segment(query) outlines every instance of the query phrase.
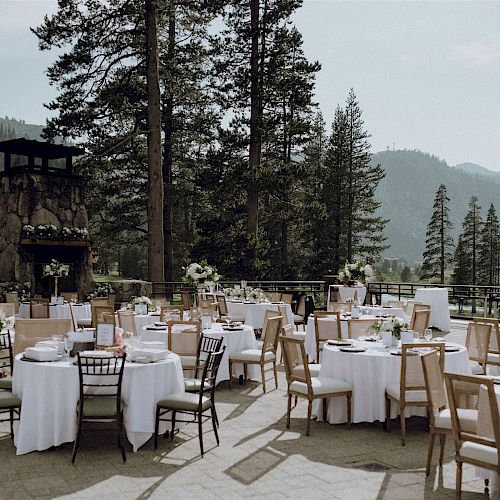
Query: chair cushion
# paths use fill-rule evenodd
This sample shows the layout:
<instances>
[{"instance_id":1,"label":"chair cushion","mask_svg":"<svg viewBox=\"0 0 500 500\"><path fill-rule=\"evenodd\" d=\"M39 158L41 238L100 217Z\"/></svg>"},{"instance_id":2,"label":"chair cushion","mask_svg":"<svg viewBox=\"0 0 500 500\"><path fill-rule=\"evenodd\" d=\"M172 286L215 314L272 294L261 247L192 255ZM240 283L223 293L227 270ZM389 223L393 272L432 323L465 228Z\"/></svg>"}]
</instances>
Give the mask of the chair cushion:
<instances>
[{"instance_id":1,"label":"chair cushion","mask_svg":"<svg viewBox=\"0 0 500 500\"><path fill-rule=\"evenodd\" d=\"M199 392L199 391L201 387L201 379L187 378L185 380L184 378L184 383L185 391L188 392ZM211 385L207 382L205 382L204 388L205 390L209 390L211 389Z\"/></svg>"},{"instance_id":2,"label":"chair cushion","mask_svg":"<svg viewBox=\"0 0 500 500\"><path fill-rule=\"evenodd\" d=\"M476 433L477 425L478 414L477 410L469 409L464 409L458 408L457 411L459 419L461 419L462 429L467 432L471 432ZM435 426L441 428L448 429L452 429L451 414L449 409L444 409L435 416Z\"/></svg>"},{"instance_id":3,"label":"chair cushion","mask_svg":"<svg viewBox=\"0 0 500 500\"><path fill-rule=\"evenodd\" d=\"M199 404L199 395L197 394L185 392L186 393L179 393L173 394L166 398L158 402L158 406L161 408L179 410L194 411L198 410ZM202 397L202 409L203 411L211 407L211 402L210 398L206 397Z\"/></svg>"},{"instance_id":4,"label":"chair cushion","mask_svg":"<svg viewBox=\"0 0 500 500\"><path fill-rule=\"evenodd\" d=\"M294 323L295 322L300 322L304 321L304 316L296 314L293 314Z\"/></svg>"},{"instance_id":5,"label":"chair cushion","mask_svg":"<svg viewBox=\"0 0 500 500\"><path fill-rule=\"evenodd\" d=\"M498 465L498 455L497 448L484 445L468 441L465 441L462 445L460 449L460 455L465 458L482 461L493 465Z\"/></svg>"},{"instance_id":6,"label":"chair cushion","mask_svg":"<svg viewBox=\"0 0 500 500\"><path fill-rule=\"evenodd\" d=\"M305 342L306 334L305 332L300 332L296 331L294 332L293 332L291 336L300 340L304 340Z\"/></svg>"},{"instance_id":7,"label":"chair cushion","mask_svg":"<svg viewBox=\"0 0 500 500\"><path fill-rule=\"evenodd\" d=\"M95 417L114 418L116 415L116 410L117 406L115 397L91 397L87 398L84 398L83 409L83 417Z\"/></svg>"},{"instance_id":8,"label":"chair cushion","mask_svg":"<svg viewBox=\"0 0 500 500\"><path fill-rule=\"evenodd\" d=\"M471 373L474 375L483 375L484 373L484 371L480 365L476 363L470 363Z\"/></svg>"},{"instance_id":9,"label":"chair cushion","mask_svg":"<svg viewBox=\"0 0 500 500\"><path fill-rule=\"evenodd\" d=\"M81 318L77 320L77 325L80 325L86 327L90 327L91 325L92 319L90 318Z\"/></svg>"},{"instance_id":10,"label":"chair cushion","mask_svg":"<svg viewBox=\"0 0 500 500\"><path fill-rule=\"evenodd\" d=\"M195 369L197 364L196 356L180 356L180 358L181 364L183 369Z\"/></svg>"},{"instance_id":11,"label":"chair cushion","mask_svg":"<svg viewBox=\"0 0 500 500\"><path fill-rule=\"evenodd\" d=\"M21 405L21 400L10 392L11 391L0 391L0 408L2 409L18 407Z\"/></svg>"},{"instance_id":12,"label":"chair cushion","mask_svg":"<svg viewBox=\"0 0 500 500\"><path fill-rule=\"evenodd\" d=\"M343 381L327 377L311 377L311 383L314 396L315 395L325 394L339 392L352 391L352 386ZM308 394L307 384L299 381L293 381L290 385L290 390L304 394Z\"/></svg>"},{"instance_id":13,"label":"chair cushion","mask_svg":"<svg viewBox=\"0 0 500 500\"><path fill-rule=\"evenodd\" d=\"M426 402L427 398L426 391L424 390L406 390L405 393L405 402ZM390 396L390 397L394 399L399 400L400 396L400 384L392 384L386 387L386 394Z\"/></svg>"},{"instance_id":14,"label":"chair cushion","mask_svg":"<svg viewBox=\"0 0 500 500\"><path fill-rule=\"evenodd\" d=\"M494 363L500 363L500 354L490 353L488 353L487 358L487 362Z\"/></svg>"},{"instance_id":15,"label":"chair cushion","mask_svg":"<svg viewBox=\"0 0 500 500\"><path fill-rule=\"evenodd\" d=\"M258 349L248 349L240 351L234 352L229 356L230 360L235 361L250 361L259 362L261 358L262 351ZM265 353L264 358L265 361L271 361L275 360L275 354L269 351Z\"/></svg>"},{"instance_id":16,"label":"chair cushion","mask_svg":"<svg viewBox=\"0 0 500 500\"><path fill-rule=\"evenodd\" d=\"M320 364L308 364L309 370L311 377L319 377L321 366ZM305 377L304 369L304 365L299 365L293 368L293 375L295 375L301 377Z\"/></svg>"},{"instance_id":17,"label":"chair cushion","mask_svg":"<svg viewBox=\"0 0 500 500\"><path fill-rule=\"evenodd\" d=\"M12 390L12 377L10 376L6 376L8 377L0 378L0 389Z\"/></svg>"}]
</instances>

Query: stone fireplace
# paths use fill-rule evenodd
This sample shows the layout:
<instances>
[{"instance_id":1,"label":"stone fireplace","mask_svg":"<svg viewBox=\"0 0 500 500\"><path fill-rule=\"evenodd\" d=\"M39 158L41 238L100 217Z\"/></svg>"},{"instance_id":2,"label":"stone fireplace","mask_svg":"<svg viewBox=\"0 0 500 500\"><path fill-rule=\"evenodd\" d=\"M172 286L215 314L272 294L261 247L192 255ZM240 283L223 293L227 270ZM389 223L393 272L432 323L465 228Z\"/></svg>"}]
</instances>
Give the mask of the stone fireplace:
<instances>
[{"instance_id":1,"label":"stone fireplace","mask_svg":"<svg viewBox=\"0 0 500 500\"><path fill-rule=\"evenodd\" d=\"M0 142L0 150L3 154L3 169L0 173L0 282L31 282L31 293L49 297L53 289L53 280L43 276L43 266L55 259L70 266L70 276L59 280L59 291L79 291L82 296L93 289L90 243L87 236L88 220L84 199L84 179L72 173L72 158L85 152L78 148L21 139Z\"/></svg>"}]
</instances>

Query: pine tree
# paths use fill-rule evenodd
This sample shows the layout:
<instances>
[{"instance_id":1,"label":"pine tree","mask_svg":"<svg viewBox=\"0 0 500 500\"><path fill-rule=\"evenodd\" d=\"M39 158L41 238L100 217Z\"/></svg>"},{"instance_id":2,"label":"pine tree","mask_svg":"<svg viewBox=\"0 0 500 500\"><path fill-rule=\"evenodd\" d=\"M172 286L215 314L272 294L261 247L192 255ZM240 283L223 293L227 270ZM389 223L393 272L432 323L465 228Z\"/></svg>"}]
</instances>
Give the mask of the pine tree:
<instances>
[{"instance_id":1,"label":"pine tree","mask_svg":"<svg viewBox=\"0 0 500 500\"><path fill-rule=\"evenodd\" d=\"M484 285L499 285L499 270L500 248L500 227L499 222L494 205L491 204L488 211L487 216L479 237L479 245L478 270L479 282Z\"/></svg>"},{"instance_id":2,"label":"pine tree","mask_svg":"<svg viewBox=\"0 0 500 500\"><path fill-rule=\"evenodd\" d=\"M454 284L469 284L471 281L471 261L470 256L468 252L462 235L460 235L458 241L454 254L454 268L451 282Z\"/></svg>"},{"instance_id":3,"label":"pine tree","mask_svg":"<svg viewBox=\"0 0 500 500\"><path fill-rule=\"evenodd\" d=\"M426 238L426 248L423 254L422 273L422 278L440 277L440 283L444 283L446 266L452 262L453 256L451 252L453 241L449 233L452 227L452 224L449 218L449 212L447 191L445 185L441 184L436 192L431 219L427 227Z\"/></svg>"},{"instance_id":4,"label":"pine tree","mask_svg":"<svg viewBox=\"0 0 500 500\"><path fill-rule=\"evenodd\" d=\"M481 208L478 203L478 199L476 196L472 196L469 202L469 209L464 219L463 226L462 238L465 251L470 257L470 281L466 284L477 284L478 254L479 238L482 228L482 218L480 212Z\"/></svg>"}]
</instances>

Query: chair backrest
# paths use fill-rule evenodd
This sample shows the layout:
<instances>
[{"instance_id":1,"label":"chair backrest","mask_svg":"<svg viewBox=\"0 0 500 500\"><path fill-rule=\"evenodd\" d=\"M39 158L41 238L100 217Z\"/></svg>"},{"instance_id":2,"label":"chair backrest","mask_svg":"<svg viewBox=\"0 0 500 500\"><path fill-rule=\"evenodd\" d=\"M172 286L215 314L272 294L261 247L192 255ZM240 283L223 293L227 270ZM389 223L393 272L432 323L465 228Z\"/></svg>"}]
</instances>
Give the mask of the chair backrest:
<instances>
[{"instance_id":1,"label":"chair backrest","mask_svg":"<svg viewBox=\"0 0 500 500\"><path fill-rule=\"evenodd\" d=\"M417 332L423 336L425 331L429 327L430 319L430 310L424 310L414 310L412 316L410 327L413 331Z\"/></svg>"},{"instance_id":2,"label":"chair backrest","mask_svg":"<svg viewBox=\"0 0 500 500\"><path fill-rule=\"evenodd\" d=\"M77 322L75 313L74 309L74 305L71 301L69 304L70 311L70 315L72 327L75 332L78 328L78 322Z\"/></svg>"},{"instance_id":3,"label":"chair backrest","mask_svg":"<svg viewBox=\"0 0 500 500\"><path fill-rule=\"evenodd\" d=\"M83 414L83 406L85 397L98 398L105 398L116 397L116 412L115 417L119 416L121 412L121 389L126 357L125 353L123 357L101 357L83 356L79 353L77 353L80 387L80 414Z\"/></svg>"},{"instance_id":4,"label":"chair backrest","mask_svg":"<svg viewBox=\"0 0 500 500\"><path fill-rule=\"evenodd\" d=\"M287 324L282 326L282 330L281 335L284 336L294 336L294 335L296 332L295 328L291 325L289 324Z\"/></svg>"},{"instance_id":5,"label":"chair backrest","mask_svg":"<svg viewBox=\"0 0 500 500\"><path fill-rule=\"evenodd\" d=\"M172 320L177 320L179 321L183 319L183 311L184 309L182 305L175 306L173 305L166 306L162 306L160 310L160 320L166 322Z\"/></svg>"},{"instance_id":6,"label":"chair backrest","mask_svg":"<svg viewBox=\"0 0 500 500\"><path fill-rule=\"evenodd\" d=\"M262 359L264 359L266 352L271 352L276 353L278 338L282 328L282 324L283 320L282 316L274 316L270 317L265 317L263 330L262 337L263 342L262 353ZM266 311L266 316L268 312L272 313L275 311Z\"/></svg>"},{"instance_id":7,"label":"chair backrest","mask_svg":"<svg viewBox=\"0 0 500 500\"><path fill-rule=\"evenodd\" d=\"M3 312L7 317L14 316L16 311L16 304L14 303L0 303L0 312Z\"/></svg>"},{"instance_id":8,"label":"chair backrest","mask_svg":"<svg viewBox=\"0 0 500 500\"><path fill-rule=\"evenodd\" d=\"M341 339L341 330L340 313L336 312L314 311L314 322L316 342L318 349L320 341L335 339Z\"/></svg>"},{"instance_id":9,"label":"chair backrest","mask_svg":"<svg viewBox=\"0 0 500 500\"><path fill-rule=\"evenodd\" d=\"M488 351L491 353L499 354L500 336L499 320L492 318L475 318L472 320L476 323L480 323L491 324L492 326Z\"/></svg>"},{"instance_id":10,"label":"chair backrest","mask_svg":"<svg viewBox=\"0 0 500 500\"><path fill-rule=\"evenodd\" d=\"M483 368L485 371L489 345L491 335L492 325L484 323L478 323L470 322L468 325L466 340L466 348L467 348L470 360L478 362Z\"/></svg>"},{"instance_id":11,"label":"chair backrest","mask_svg":"<svg viewBox=\"0 0 500 500\"><path fill-rule=\"evenodd\" d=\"M64 299L65 301L69 302L78 300L78 292L60 292L60 294Z\"/></svg>"},{"instance_id":12,"label":"chair backrest","mask_svg":"<svg viewBox=\"0 0 500 500\"><path fill-rule=\"evenodd\" d=\"M422 303L423 302L412 300L407 300L406 302L406 306L403 306L404 311L407 316L411 318L413 314L414 306L417 305L421 305Z\"/></svg>"},{"instance_id":13,"label":"chair backrest","mask_svg":"<svg viewBox=\"0 0 500 500\"><path fill-rule=\"evenodd\" d=\"M273 302L280 302L281 300L281 295L283 295L279 292L273 292L272 291L270 300Z\"/></svg>"},{"instance_id":14,"label":"chair backrest","mask_svg":"<svg viewBox=\"0 0 500 500\"><path fill-rule=\"evenodd\" d=\"M387 306L397 308L403 308L403 301L399 300L390 300L388 301L387 302Z\"/></svg>"},{"instance_id":15,"label":"chair backrest","mask_svg":"<svg viewBox=\"0 0 500 500\"><path fill-rule=\"evenodd\" d=\"M38 318L36 319L17 319L15 325L14 352L14 356L24 351L28 347L32 347L39 341L51 339L53 335L60 335L65 334L71 330L71 319L58 319Z\"/></svg>"},{"instance_id":16,"label":"chair backrest","mask_svg":"<svg viewBox=\"0 0 500 500\"><path fill-rule=\"evenodd\" d=\"M429 411L429 417L432 428L434 425L435 419L435 415L446 407L446 397L442 363L439 357L438 351L434 350L421 356L422 365L427 396Z\"/></svg>"},{"instance_id":17,"label":"chair backrest","mask_svg":"<svg viewBox=\"0 0 500 500\"><path fill-rule=\"evenodd\" d=\"M281 301L286 304L292 304L293 300L293 294L289 293L282 293L281 296Z\"/></svg>"},{"instance_id":18,"label":"chair backrest","mask_svg":"<svg viewBox=\"0 0 500 500\"><path fill-rule=\"evenodd\" d=\"M13 367L13 350L10 333L8 330L4 332L0 332L0 369L6 368L10 370L10 373L12 373Z\"/></svg>"},{"instance_id":19,"label":"chair backrest","mask_svg":"<svg viewBox=\"0 0 500 500\"><path fill-rule=\"evenodd\" d=\"M328 307L330 313L331 312L341 312L341 310L345 312L350 312L352 307L352 302L331 302Z\"/></svg>"},{"instance_id":20,"label":"chair backrest","mask_svg":"<svg viewBox=\"0 0 500 500\"><path fill-rule=\"evenodd\" d=\"M305 316L306 308L306 296L307 295L304 294L300 295L299 300L297 305L296 314L304 317Z\"/></svg>"},{"instance_id":21,"label":"chair backrest","mask_svg":"<svg viewBox=\"0 0 500 500\"><path fill-rule=\"evenodd\" d=\"M309 392L312 394L312 390L311 377L308 364L307 355L305 351L304 340L291 336L282 336L279 337L282 348L288 387L293 381L298 381L307 384ZM299 366L303 367L303 370L294 370Z\"/></svg>"},{"instance_id":22,"label":"chair backrest","mask_svg":"<svg viewBox=\"0 0 500 500\"><path fill-rule=\"evenodd\" d=\"M363 319L350 319L347 321L348 325L348 338L355 339L361 336L369 335L369 331L374 322L373 320Z\"/></svg>"},{"instance_id":23,"label":"chair backrest","mask_svg":"<svg viewBox=\"0 0 500 500\"><path fill-rule=\"evenodd\" d=\"M406 391L413 390L426 390L422 364L420 357L422 349L430 349L439 352L440 365L442 370L444 365L445 343L443 342L438 343L434 342L420 342L418 343L406 343L402 344L401 353L400 392L400 400L405 402L405 397Z\"/></svg>"},{"instance_id":24,"label":"chair backrest","mask_svg":"<svg viewBox=\"0 0 500 500\"><path fill-rule=\"evenodd\" d=\"M221 316L224 316L228 314L228 309L226 299L227 298L223 295L218 295L216 296L219 308L219 312Z\"/></svg>"},{"instance_id":25,"label":"chair backrest","mask_svg":"<svg viewBox=\"0 0 500 500\"><path fill-rule=\"evenodd\" d=\"M114 307L107 305L92 305L91 309L92 311L92 324L95 328L98 322L110 322L103 319L103 315L109 315L114 318ZM114 324L114 319L113 321Z\"/></svg>"},{"instance_id":26,"label":"chair backrest","mask_svg":"<svg viewBox=\"0 0 500 500\"><path fill-rule=\"evenodd\" d=\"M204 336L203 331L201 334L196 357L197 358L195 374L194 377L197 378L200 376L204 369L206 363L210 353L221 351L224 337L213 337L205 335Z\"/></svg>"},{"instance_id":27,"label":"chair backrest","mask_svg":"<svg viewBox=\"0 0 500 500\"><path fill-rule=\"evenodd\" d=\"M184 310L188 310L191 309L192 306L189 294L189 291L182 291L181 294L182 302Z\"/></svg>"},{"instance_id":28,"label":"chair backrest","mask_svg":"<svg viewBox=\"0 0 500 500\"><path fill-rule=\"evenodd\" d=\"M213 397L215 393L217 375L226 347L224 346L219 350L208 353L207 358L203 367L201 378L201 382L199 394L200 396L200 403L206 389L207 383L210 387L210 391Z\"/></svg>"},{"instance_id":29,"label":"chair backrest","mask_svg":"<svg viewBox=\"0 0 500 500\"><path fill-rule=\"evenodd\" d=\"M457 457L460 456L461 445L466 441L496 448L497 464L500 463L500 422L499 409L495 392L493 380L489 377L476 375L472 376L453 373L445 373L445 378L450 409L453 435L455 440ZM461 388L465 385L471 387L475 387L475 391L478 395L478 410L477 425L467 419L468 413L457 411L460 407ZM491 462L484 462L477 456L473 463L480 466L485 466L489 468L498 468L498 465L492 467ZM463 456L460 461L468 461Z\"/></svg>"},{"instance_id":30,"label":"chair backrest","mask_svg":"<svg viewBox=\"0 0 500 500\"><path fill-rule=\"evenodd\" d=\"M201 323L198 321L180 321L170 320L168 323L168 349L173 352L179 355L183 355L196 356L197 354L201 333Z\"/></svg>"},{"instance_id":31,"label":"chair backrest","mask_svg":"<svg viewBox=\"0 0 500 500\"><path fill-rule=\"evenodd\" d=\"M46 319L50 317L49 312L49 303L50 303L49 299L43 298L33 298L29 300L30 306L30 318L34 319L37 318L44 318Z\"/></svg>"},{"instance_id":32,"label":"chair backrest","mask_svg":"<svg viewBox=\"0 0 500 500\"><path fill-rule=\"evenodd\" d=\"M92 299L90 301L91 306L107 306L109 305L108 301L108 297L100 297Z\"/></svg>"},{"instance_id":33,"label":"chair backrest","mask_svg":"<svg viewBox=\"0 0 500 500\"><path fill-rule=\"evenodd\" d=\"M117 312L119 328L123 328L124 332L132 333L133 335L137 335L136 325L135 323L134 312L130 310L120 310Z\"/></svg>"}]
</instances>

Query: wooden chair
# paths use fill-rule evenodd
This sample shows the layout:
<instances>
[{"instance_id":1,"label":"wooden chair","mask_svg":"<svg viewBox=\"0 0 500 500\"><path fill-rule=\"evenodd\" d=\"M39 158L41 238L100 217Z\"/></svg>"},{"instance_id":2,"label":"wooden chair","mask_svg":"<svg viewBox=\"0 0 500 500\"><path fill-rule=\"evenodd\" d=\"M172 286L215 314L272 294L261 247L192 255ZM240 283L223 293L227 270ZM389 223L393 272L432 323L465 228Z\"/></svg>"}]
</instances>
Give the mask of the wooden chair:
<instances>
[{"instance_id":1,"label":"wooden chair","mask_svg":"<svg viewBox=\"0 0 500 500\"><path fill-rule=\"evenodd\" d=\"M437 351L432 351L421 356L424 377L428 404L429 428L429 439L426 471L426 475L430 474L435 437L439 434L440 440L440 447L439 466L443 466L443 461L447 434L451 434L452 430L451 413L447 406L447 402L443 370L443 364L439 357ZM477 410L473 409L458 409L460 415L467 420L470 430L476 433L477 415Z\"/></svg>"},{"instance_id":2,"label":"wooden chair","mask_svg":"<svg viewBox=\"0 0 500 500\"><path fill-rule=\"evenodd\" d=\"M328 308L330 313L331 312L341 312L341 310L344 312L350 312L352 308L352 302L331 302Z\"/></svg>"},{"instance_id":3,"label":"wooden chair","mask_svg":"<svg viewBox=\"0 0 500 500\"><path fill-rule=\"evenodd\" d=\"M320 352L322 352L324 344L328 340L337 339L341 339L341 328L340 313L336 312L314 311L314 323L316 342L316 362L320 363Z\"/></svg>"},{"instance_id":4,"label":"wooden chair","mask_svg":"<svg viewBox=\"0 0 500 500\"><path fill-rule=\"evenodd\" d=\"M224 352L225 346L221 351L209 353L201 376L201 382L199 390L195 393L187 392L173 394L158 402L157 406L155 422L154 445L156 451L158 443L159 424L160 420L171 422L171 428L170 439L172 442L174 434L176 421L188 423L193 422L193 419L179 421L176 417L177 413L192 415L198 424L198 433L201 456L204 456L203 433L202 425L204 420L211 419L213 429L218 446L219 440L217 429L217 418L214 401L216 381L218 371ZM161 418L166 414L171 412L171 418ZM205 395L208 389L211 393L210 398ZM210 417L204 413L210 410Z\"/></svg>"},{"instance_id":5,"label":"wooden chair","mask_svg":"<svg viewBox=\"0 0 500 500\"><path fill-rule=\"evenodd\" d=\"M474 323L481 323L490 324L492 327L491 331L487 357L486 364L493 366L500 366L500 352L499 348L500 344L500 335L499 320L491 318L474 318Z\"/></svg>"},{"instance_id":6,"label":"wooden chair","mask_svg":"<svg viewBox=\"0 0 500 500\"><path fill-rule=\"evenodd\" d=\"M2 369L6 370L11 374L6 377L0 378L0 390L12 390L12 385L13 361L13 349L10 332L8 330L0 334L0 365Z\"/></svg>"},{"instance_id":7,"label":"wooden chair","mask_svg":"<svg viewBox=\"0 0 500 500\"><path fill-rule=\"evenodd\" d=\"M290 325L286 325L282 327L281 336L292 337L299 340L305 342L305 336L298 332ZM313 362L309 362L308 364L310 375L313 377L318 377L321 369L321 365L317 363ZM304 376L304 368L301 364L293 369L294 374L296 374ZM282 358L281 362L283 362L283 358L284 354L283 352L283 348L281 345L281 356Z\"/></svg>"},{"instance_id":8,"label":"wooden chair","mask_svg":"<svg viewBox=\"0 0 500 500\"><path fill-rule=\"evenodd\" d=\"M162 306L160 310L160 321L165 322L170 320L174 320L181 321L183 318L183 306L179 305L177 306L171 305L166 306Z\"/></svg>"},{"instance_id":9,"label":"wooden chair","mask_svg":"<svg viewBox=\"0 0 500 500\"><path fill-rule=\"evenodd\" d=\"M293 315L295 327L296 325L298 330L298 325L302 324L305 331L305 324L306 302L306 295L302 294L299 298L296 311L294 315Z\"/></svg>"},{"instance_id":10,"label":"wooden chair","mask_svg":"<svg viewBox=\"0 0 500 500\"><path fill-rule=\"evenodd\" d=\"M4 313L6 317L10 317L15 316L16 310L16 304L14 303L0 303L0 312Z\"/></svg>"},{"instance_id":11,"label":"wooden chair","mask_svg":"<svg viewBox=\"0 0 500 500\"><path fill-rule=\"evenodd\" d=\"M281 296L281 300L284 304L288 304L291 305L293 301L293 294L289 293L282 293Z\"/></svg>"},{"instance_id":12,"label":"wooden chair","mask_svg":"<svg viewBox=\"0 0 500 500\"><path fill-rule=\"evenodd\" d=\"M220 316L225 316L228 314L228 310L226 298L224 295L217 295L216 298L218 303L218 307Z\"/></svg>"},{"instance_id":13,"label":"wooden chair","mask_svg":"<svg viewBox=\"0 0 500 500\"><path fill-rule=\"evenodd\" d=\"M197 355L201 332L201 321L190 321L170 320L168 323L168 349L180 356L182 368L185 370L195 370L197 366Z\"/></svg>"},{"instance_id":14,"label":"wooden chair","mask_svg":"<svg viewBox=\"0 0 500 500\"><path fill-rule=\"evenodd\" d=\"M457 469L456 478L456 498L461 499L462 475L462 465L466 463L493 471L500 476L500 420L499 409L493 381L490 377L482 376L472 376L450 373L445 373L445 378L451 413L451 420L456 452L455 457ZM478 412L476 429L470 427L470 422L459 412L461 387L465 384L474 387L478 395Z\"/></svg>"},{"instance_id":15,"label":"wooden chair","mask_svg":"<svg viewBox=\"0 0 500 500\"><path fill-rule=\"evenodd\" d=\"M79 446L84 423L90 423L94 425L98 422L113 423L116 428L119 447L121 451L123 462L127 461L122 439L123 429L123 407L121 399L121 390L126 354L122 357L99 358L95 357L85 357L77 353L79 376L80 395L77 409L78 427L73 449L72 463L74 463ZM96 393L96 388L103 388L103 394Z\"/></svg>"},{"instance_id":16,"label":"wooden chair","mask_svg":"<svg viewBox=\"0 0 500 500\"><path fill-rule=\"evenodd\" d=\"M254 364L260 365L264 393L266 392L265 377L265 365L271 363L273 364L274 375L276 388L278 388L278 382L276 364L277 339L282 327L282 322L283 318L280 316L273 317L265 317L264 321L263 336L262 334L263 345L261 349L248 349L234 352L229 355L230 382L231 382L232 368L233 363L242 363L244 366L244 380L247 381L247 364ZM229 388L231 387L229 382Z\"/></svg>"},{"instance_id":17,"label":"wooden chair","mask_svg":"<svg viewBox=\"0 0 500 500\"><path fill-rule=\"evenodd\" d=\"M347 406L348 422L349 428L351 425L351 409L352 387L345 382L336 379L325 377L312 377L309 369L310 365L307 362L307 357L303 341L292 336L282 336L278 339L281 343L284 354L285 367L288 387L287 392L288 401L287 408L287 419L286 428L290 429L290 420L292 396L306 398L308 401L308 407L306 431L306 437L310 432L310 424L312 409L312 403L314 399L322 399L323 403L323 419L326 423L327 417L327 404L328 398L337 397L346 397Z\"/></svg>"},{"instance_id":18,"label":"wooden chair","mask_svg":"<svg viewBox=\"0 0 500 500\"><path fill-rule=\"evenodd\" d=\"M10 421L10 426L11 440L14 436L13 429L13 424L14 420L19 420L21 408L21 400L16 396L12 394L12 376L7 376L9 377L0 378L0 415L7 413L9 414L8 421ZM10 369L11 375L13 368L13 360L12 345L9 331L4 333L0 333L0 361L5 369ZM0 423L8 420L1 418Z\"/></svg>"},{"instance_id":19,"label":"wooden chair","mask_svg":"<svg viewBox=\"0 0 500 500\"><path fill-rule=\"evenodd\" d=\"M48 319L50 316L49 311L50 303L49 299L43 298L33 298L29 300L30 308L30 318L33 319L37 318Z\"/></svg>"},{"instance_id":20,"label":"wooden chair","mask_svg":"<svg viewBox=\"0 0 500 500\"><path fill-rule=\"evenodd\" d=\"M77 301L78 299L78 292L60 292L60 296L62 296L66 302Z\"/></svg>"},{"instance_id":21,"label":"wooden chair","mask_svg":"<svg viewBox=\"0 0 500 500\"><path fill-rule=\"evenodd\" d=\"M118 323L119 327L123 329L124 331L132 334L137 336L137 332L134 312L130 310L119 310L117 313L118 319Z\"/></svg>"},{"instance_id":22,"label":"wooden chair","mask_svg":"<svg viewBox=\"0 0 500 500\"><path fill-rule=\"evenodd\" d=\"M25 351L26 347L32 347L39 341L51 339L53 335L62 335L71 330L71 319L55 319L41 318L39 319L17 319L15 326L14 350L13 355L15 356L20 353Z\"/></svg>"},{"instance_id":23,"label":"wooden chair","mask_svg":"<svg viewBox=\"0 0 500 500\"><path fill-rule=\"evenodd\" d=\"M422 305L422 302L413 300L407 300L406 302L406 306L403 306L404 312L406 315L407 316L411 318L413 314L415 304L416 305Z\"/></svg>"},{"instance_id":24,"label":"wooden chair","mask_svg":"<svg viewBox=\"0 0 500 500\"><path fill-rule=\"evenodd\" d=\"M410 329L420 334L420 336L424 336L425 330L429 327L430 317L430 310L426 309L418 310L418 309L413 311L410 325Z\"/></svg>"},{"instance_id":25,"label":"wooden chair","mask_svg":"<svg viewBox=\"0 0 500 500\"><path fill-rule=\"evenodd\" d=\"M490 344L490 339L493 328L491 324L470 322L468 325L466 340L466 346L469 356L469 360L473 362L470 364L472 374L481 375L486 373L486 366L488 354L488 348Z\"/></svg>"},{"instance_id":26,"label":"wooden chair","mask_svg":"<svg viewBox=\"0 0 500 500\"><path fill-rule=\"evenodd\" d=\"M270 297L271 302L281 302L281 295L283 295L279 292L272 292L271 295L271 299Z\"/></svg>"},{"instance_id":27,"label":"wooden chair","mask_svg":"<svg viewBox=\"0 0 500 500\"><path fill-rule=\"evenodd\" d=\"M74 331L76 331L77 330L79 326L77 321L74 309L74 305L71 301L69 304L70 312L71 324Z\"/></svg>"},{"instance_id":28,"label":"wooden chair","mask_svg":"<svg viewBox=\"0 0 500 500\"><path fill-rule=\"evenodd\" d=\"M348 339L356 339L362 336L366 336L370 334L369 331L374 322L373 320L363 319L350 319L347 321L348 329Z\"/></svg>"},{"instance_id":29,"label":"wooden chair","mask_svg":"<svg viewBox=\"0 0 500 500\"><path fill-rule=\"evenodd\" d=\"M99 297L97 298L91 299L90 302L91 306L109 306L108 297Z\"/></svg>"},{"instance_id":30,"label":"wooden chair","mask_svg":"<svg viewBox=\"0 0 500 500\"><path fill-rule=\"evenodd\" d=\"M92 305L91 309L92 311L92 325L94 328L96 327L98 322L103 322L102 318L103 314L110 315L114 316L115 310L114 312L114 307L107 305Z\"/></svg>"},{"instance_id":31,"label":"wooden chair","mask_svg":"<svg viewBox=\"0 0 500 500\"><path fill-rule=\"evenodd\" d=\"M182 302L184 310L190 310L192 306L191 299L190 301L189 291L182 291L181 294Z\"/></svg>"},{"instance_id":32,"label":"wooden chair","mask_svg":"<svg viewBox=\"0 0 500 500\"><path fill-rule=\"evenodd\" d=\"M427 407L428 403L422 365L419 355L414 349L430 348L439 351L441 370L444 362L445 343L425 343L421 342L416 344L408 343L402 344L401 367L399 384L391 384L387 386L385 391L386 405L386 419L385 424L387 432L389 430L390 412L391 400L398 404L400 409L401 434L402 444L404 447L406 438L406 422L405 411L407 406L420 406Z\"/></svg>"}]
</instances>

